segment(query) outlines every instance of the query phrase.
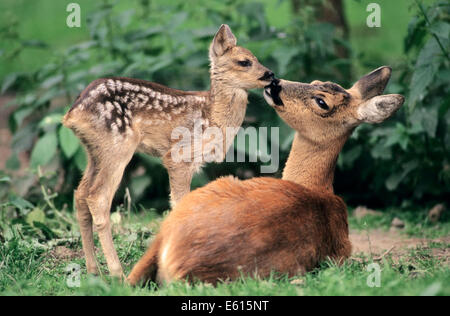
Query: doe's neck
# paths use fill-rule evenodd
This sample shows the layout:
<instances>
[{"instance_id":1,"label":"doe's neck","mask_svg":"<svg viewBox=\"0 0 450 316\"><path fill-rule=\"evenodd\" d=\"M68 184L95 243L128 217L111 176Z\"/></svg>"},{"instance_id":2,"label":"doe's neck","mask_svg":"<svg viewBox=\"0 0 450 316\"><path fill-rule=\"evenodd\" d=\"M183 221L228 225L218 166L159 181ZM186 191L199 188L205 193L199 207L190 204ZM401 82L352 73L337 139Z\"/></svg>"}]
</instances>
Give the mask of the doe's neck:
<instances>
[{"instance_id":1,"label":"doe's neck","mask_svg":"<svg viewBox=\"0 0 450 316\"><path fill-rule=\"evenodd\" d=\"M284 169L282 179L291 181L311 189L334 194L333 184L335 169L338 157L343 147L351 132L335 139L331 140L325 144L318 144L302 136L296 132L288 160Z\"/></svg>"}]
</instances>

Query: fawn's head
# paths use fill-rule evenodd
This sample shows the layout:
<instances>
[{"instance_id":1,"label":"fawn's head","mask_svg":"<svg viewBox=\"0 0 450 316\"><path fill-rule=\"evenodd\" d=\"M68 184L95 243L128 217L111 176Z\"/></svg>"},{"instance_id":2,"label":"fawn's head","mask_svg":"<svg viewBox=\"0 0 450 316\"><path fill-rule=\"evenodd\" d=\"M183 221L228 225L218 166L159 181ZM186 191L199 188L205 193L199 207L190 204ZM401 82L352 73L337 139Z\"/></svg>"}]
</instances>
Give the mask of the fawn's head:
<instances>
[{"instance_id":1,"label":"fawn's head","mask_svg":"<svg viewBox=\"0 0 450 316\"><path fill-rule=\"evenodd\" d=\"M228 25L222 25L210 45L209 56L211 64L211 77L218 80L229 87L233 87L245 89L262 88L270 84L275 75L267 68L260 64L257 58L248 50L242 47L236 45L237 41L234 35Z\"/></svg>"},{"instance_id":2,"label":"fawn's head","mask_svg":"<svg viewBox=\"0 0 450 316\"><path fill-rule=\"evenodd\" d=\"M382 95L391 75L391 67L380 67L362 78L354 84L352 88L346 90L339 85L331 82L314 81L310 84L280 80L274 80L270 86L266 88L264 95L266 100L290 126L296 130L304 137L314 142L327 142L351 133L355 127L362 123L380 123L394 114L404 102L404 97L400 95Z\"/></svg>"}]
</instances>

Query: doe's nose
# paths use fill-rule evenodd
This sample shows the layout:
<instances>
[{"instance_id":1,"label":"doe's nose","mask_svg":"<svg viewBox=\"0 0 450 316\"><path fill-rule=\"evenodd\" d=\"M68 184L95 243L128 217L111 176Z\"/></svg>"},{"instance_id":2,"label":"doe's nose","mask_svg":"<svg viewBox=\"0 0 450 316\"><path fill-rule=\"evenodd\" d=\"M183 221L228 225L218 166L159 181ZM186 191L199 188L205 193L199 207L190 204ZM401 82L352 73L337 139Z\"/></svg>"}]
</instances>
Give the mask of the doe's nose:
<instances>
[{"instance_id":1,"label":"doe's nose","mask_svg":"<svg viewBox=\"0 0 450 316\"><path fill-rule=\"evenodd\" d=\"M259 80L266 81L270 81L274 79L275 77L274 73L271 71L266 71L262 77L260 78L259 79Z\"/></svg>"}]
</instances>

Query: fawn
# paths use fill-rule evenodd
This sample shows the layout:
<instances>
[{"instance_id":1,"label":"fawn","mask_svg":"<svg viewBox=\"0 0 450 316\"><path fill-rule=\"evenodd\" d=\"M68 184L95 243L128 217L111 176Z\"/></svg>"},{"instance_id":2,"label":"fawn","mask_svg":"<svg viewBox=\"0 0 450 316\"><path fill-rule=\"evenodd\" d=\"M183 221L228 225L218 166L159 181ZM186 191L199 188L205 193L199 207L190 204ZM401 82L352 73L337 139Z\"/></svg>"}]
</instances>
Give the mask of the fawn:
<instances>
[{"instance_id":1,"label":"fawn","mask_svg":"<svg viewBox=\"0 0 450 316\"><path fill-rule=\"evenodd\" d=\"M276 79L264 92L265 99L296 132L291 151L281 179L269 178L256 178L244 181L229 177L219 179L186 195L176 206L161 225L160 231L147 251L134 268L128 278L129 283L133 285L151 280L156 280L163 283L185 278L215 283L219 280L234 279L241 275L255 274L264 278L274 270L291 276L311 270L328 257L341 263L352 254L348 234L347 210L344 201L333 193L333 177L337 158L344 144L356 126L364 122L379 123L391 116L405 102L402 95L381 95L391 75L390 67L382 67L362 78L348 91L334 83L317 81L307 84Z\"/></svg>"},{"instance_id":2,"label":"fawn","mask_svg":"<svg viewBox=\"0 0 450 316\"><path fill-rule=\"evenodd\" d=\"M179 91L149 81L118 77L100 79L93 82L81 93L63 120L64 125L72 129L80 139L86 150L88 158L88 164L78 188L74 194L88 273L97 273L95 257L92 223L98 232L101 245L111 275L122 277L123 273L112 239L110 224L110 208L114 194L119 185L125 168L137 150L162 158L169 175L172 206L189 192L192 176L201 166L201 162L192 160L188 162L177 162L172 160L172 151L178 141L170 136L175 127L182 127L192 130L196 121L201 120L204 125L216 127L222 130L228 127L239 127L242 123L245 115L249 89L262 88L270 84L275 75L271 71L259 63L256 57L248 50L242 47L236 46L236 38L227 25L222 25L213 40L209 50L211 82L210 91L192 92ZM233 140L227 139L223 147L222 160Z\"/></svg>"}]
</instances>

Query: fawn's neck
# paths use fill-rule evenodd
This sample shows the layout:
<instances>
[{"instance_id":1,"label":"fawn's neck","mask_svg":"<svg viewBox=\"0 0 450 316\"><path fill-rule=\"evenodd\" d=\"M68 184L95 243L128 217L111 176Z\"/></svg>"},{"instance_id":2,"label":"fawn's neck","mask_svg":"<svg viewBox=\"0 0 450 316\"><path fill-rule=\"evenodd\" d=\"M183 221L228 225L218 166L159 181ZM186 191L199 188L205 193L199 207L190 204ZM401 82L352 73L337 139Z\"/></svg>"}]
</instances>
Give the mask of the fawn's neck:
<instances>
[{"instance_id":1,"label":"fawn's neck","mask_svg":"<svg viewBox=\"0 0 450 316\"><path fill-rule=\"evenodd\" d=\"M350 134L331 140L325 144L321 144L315 143L310 140L303 137L297 132L294 139L287 163L284 169L282 179L291 181L299 184L311 189L329 193L333 193L333 182L336 163L340 152Z\"/></svg>"},{"instance_id":2,"label":"fawn's neck","mask_svg":"<svg viewBox=\"0 0 450 316\"><path fill-rule=\"evenodd\" d=\"M226 81L219 78L211 77L211 83L210 98L211 102L210 115L210 121L223 130L229 127L240 127L244 119L248 100L248 94L246 90L234 87L226 83Z\"/></svg>"}]
</instances>

